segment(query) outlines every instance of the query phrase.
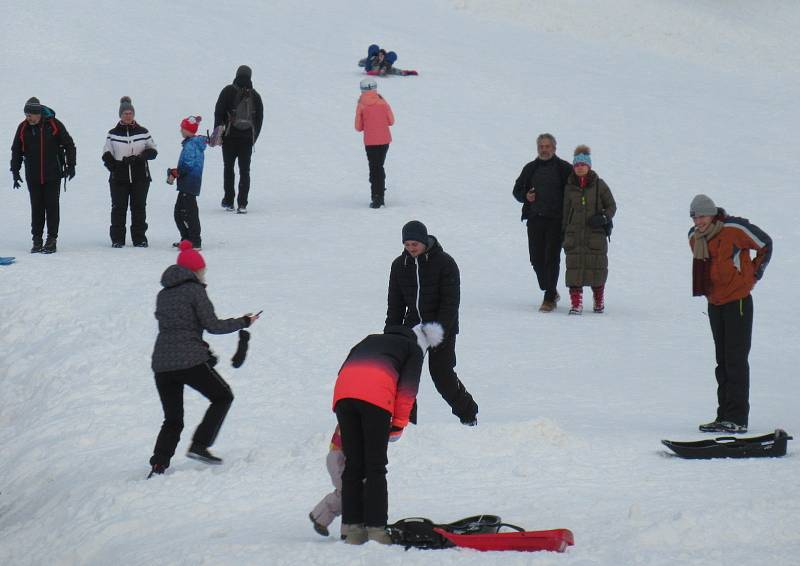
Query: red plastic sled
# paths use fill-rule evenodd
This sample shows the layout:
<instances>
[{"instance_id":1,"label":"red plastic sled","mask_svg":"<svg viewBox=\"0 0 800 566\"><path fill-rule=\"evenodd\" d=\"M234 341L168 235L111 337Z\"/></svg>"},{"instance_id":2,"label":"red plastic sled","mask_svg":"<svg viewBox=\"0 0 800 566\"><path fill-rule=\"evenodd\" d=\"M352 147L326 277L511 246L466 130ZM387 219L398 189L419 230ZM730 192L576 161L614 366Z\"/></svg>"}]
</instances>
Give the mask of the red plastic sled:
<instances>
[{"instance_id":1,"label":"red plastic sled","mask_svg":"<svg viewBox=\"0 0 800 566\"><path fill-rule=\"evenodd\" d=\"M439 528L434 528L435 532L444 537L459 547L470 548L481 551L502 551L506 550L523 551L541 551L564 552L568 546L574 545L574 535L569 529L562 529L486 534L454 534Z\"/></svg>"}]
</instances>

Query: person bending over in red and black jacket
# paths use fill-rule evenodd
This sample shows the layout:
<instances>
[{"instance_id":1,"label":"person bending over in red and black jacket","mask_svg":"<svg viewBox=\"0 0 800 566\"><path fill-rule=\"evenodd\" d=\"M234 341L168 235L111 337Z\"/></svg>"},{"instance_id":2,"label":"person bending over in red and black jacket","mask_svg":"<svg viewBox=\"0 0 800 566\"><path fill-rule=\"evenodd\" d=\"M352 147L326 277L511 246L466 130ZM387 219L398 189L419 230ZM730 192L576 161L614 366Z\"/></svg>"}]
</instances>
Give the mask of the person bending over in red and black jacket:
<instances>
[{"instance_id":1,"label":"person bending over in red and black jacket","mask_svg":"<svg viewBox=\"0 0 800 566\"><path fill-rule=\"evenodd\" d=\"M387 326L382 334L369 335L352 348L339 372L334 389L333 406L339 424L346 463L342 478L342 532L347 533L346 542L350 544L362 544L370 540L390 545L391 541L385 530L388 513L388 500L386 474L388 442L399 438L407 424L417 395L424 356L428 349L439 344L443 336L443 328L437 322L410 328L398 325Z\"/></svg>"}]
</instances>

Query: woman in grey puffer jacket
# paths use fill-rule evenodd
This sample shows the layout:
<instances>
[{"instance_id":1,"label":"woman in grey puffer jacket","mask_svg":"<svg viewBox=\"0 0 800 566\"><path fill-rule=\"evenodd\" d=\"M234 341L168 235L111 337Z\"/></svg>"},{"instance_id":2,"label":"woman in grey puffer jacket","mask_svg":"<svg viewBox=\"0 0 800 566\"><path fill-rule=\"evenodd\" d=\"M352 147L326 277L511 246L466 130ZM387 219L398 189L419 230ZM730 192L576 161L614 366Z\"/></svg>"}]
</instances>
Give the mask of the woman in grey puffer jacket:
<instances>
[{"instance_id":1,"label":"woman in grey puffer jacket","mask_svg":"<svg viewBox=\"0 0 800 566\"><path fill-rule=\"evenodd\" d=\"M204 280L205 263L200 253L193 249L191 242L182 241L176 264L167 268L161 278L162 289L158 295L155 315L158 321L159 331L152 357L152 367L165 416L150 462L152 469L150 475L164 473L177 446L183 426L183 389L185 384L205 396L211 403L202 421L195 432L187 456L211 464L221 464L222 460L212 455L207 448L213 444L233 399L230 387L213 367L216 361L202 337L204 329L213 334L231 333L250 326L259 316L248 314L238 318L218 319L206 292Z\"/></svg>"}]
</instances>

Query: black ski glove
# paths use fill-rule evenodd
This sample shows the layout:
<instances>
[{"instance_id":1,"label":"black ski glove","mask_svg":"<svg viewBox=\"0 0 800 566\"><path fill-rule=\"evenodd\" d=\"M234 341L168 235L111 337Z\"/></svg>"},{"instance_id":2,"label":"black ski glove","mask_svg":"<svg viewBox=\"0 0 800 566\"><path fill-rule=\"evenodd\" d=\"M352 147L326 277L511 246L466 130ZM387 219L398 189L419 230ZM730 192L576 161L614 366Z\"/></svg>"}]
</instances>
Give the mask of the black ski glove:
<instances>
[{"instance_id":1,"label":"black ski glove","mask_svg":"<svg viewBox=\"0 0 800 566\"><path fill-rule=\"evenodd\" d=\"M239 330L239 340L237 349L231 361L233 367L238 368L242 366L245 360L248 348L248 345L250 337L250 333L245 330Z\"/></svg>"},{"instance_id":2,"label":"black ski glove","mask_svg":"<svg viewBox=\"0 0 800 566\"><path fill-rule=\"evenodd\" d=\"M75 165L70 164L66 168L63 176L69 180L72 180L75 176L76 172L75 169Z\"/></svg>"},{"instance_id":3,"label":"black ski glove","mask_svg":"<svg viewBox=\"0 0 800 566\"><path fill-rule=\"evenodd\" d=\"M14 171L12 172L13 176L13 182L14 180L13 187L14 189L18 189L21 187L22 183L22 179L20 175L19 171Z\"/></svg>"},{"instance_id":4,"label":"black ski glove","mask_svg":"<svg viewBox=\"0 0 800 566\"><path fill-rule=\"evenodd\" d=\"M604 226L608 223L608 217L601 213L596 213L589 218L589 223L590 227L595 228L600 228Z\"/></svg>"}]
</instances>

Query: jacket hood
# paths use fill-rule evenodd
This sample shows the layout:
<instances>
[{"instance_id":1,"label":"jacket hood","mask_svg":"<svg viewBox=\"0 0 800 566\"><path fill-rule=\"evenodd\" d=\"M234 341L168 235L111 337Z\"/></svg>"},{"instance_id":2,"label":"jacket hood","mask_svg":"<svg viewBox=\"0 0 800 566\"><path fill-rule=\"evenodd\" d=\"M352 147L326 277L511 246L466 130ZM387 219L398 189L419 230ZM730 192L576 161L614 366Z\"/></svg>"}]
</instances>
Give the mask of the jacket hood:
<instances>
[{"instance_id":1,"label":"jacket hood","mask_svg":"<svg viewBox=\"0 0 800 566\"><path fill-rule=\"evenodd\" d=\"M161 283L164 288L173 288L188 282L200 283L194 272L186 268L175 264L177 265L172 265L165 270L161 278Z\"/></svg>"},{"instance_id":2,"label":"jacket hood","mask_svg":"<svg viewBox=\"0 0 800 566\"><path fill-rule=\"evenodd\" d=\"M427 260L427 256L438 253L443 250L443 249L437 238L435 236L429 235L428 238L428 243L426 251L422 253L419 257L423 259L423 260ZM415 259L409 254L407 250L404 250L403 253L406 261Z\"/></svg>"},{"instance_id":3,"label":"jacket hood","mask_svg":"<svg viewBox=\"0 0 800 566\"><path fill-rule=\"evenodd\" d=\"M370 106L384 103L384 100L377 91L368 91L361 93L359 100L359 104L362 104L366 106Z\"/></svg>"},{"instance_id":4,"label":"jacket hood","mask_svg":"<svg viewBox=\"0 0 800 566\"><path fill-rule=\"evenodd\" d=\"M383 333L386 334L399 335L403 336L407 338L417 344L417 336L413 330L405 326L399 325L387 325L384 329Z\"/></svg>"},{"instance_id":5,"label":"jacket hood","mask_svg":"<svg viewBox=\"0 0 800 566\"><path fill-rule=\"evenodd\" d=\"M203 135L197 135L187 138L185 138L182 142L183 145L196 145L200 151L204 152L208 143L208 138Z\"/></svg>"}]
</instances>

